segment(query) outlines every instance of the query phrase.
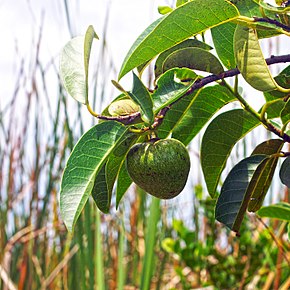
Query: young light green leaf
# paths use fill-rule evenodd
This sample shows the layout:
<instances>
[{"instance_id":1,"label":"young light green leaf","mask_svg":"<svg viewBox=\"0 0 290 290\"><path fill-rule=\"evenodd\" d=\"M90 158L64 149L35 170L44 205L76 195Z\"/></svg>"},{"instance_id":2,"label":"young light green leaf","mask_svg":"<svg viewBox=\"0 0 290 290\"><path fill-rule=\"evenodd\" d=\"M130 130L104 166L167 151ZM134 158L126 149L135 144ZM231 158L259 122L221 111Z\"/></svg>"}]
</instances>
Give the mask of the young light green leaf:
<instances>
[{"instance_id":1,"label":"young light green leaf","mask_svg":"<svg viewBox=\"0 0 290 290\"><path fill-rule=\"evenodd\" d=\"M88 70L90 54L91 50L92 42L94 38L99 39L95 32L92 26L88 27L85 37L80 36L72 39L66 44L61 52L60 59L60 76L62 80L64 86L69 95L79 102L84 104L88 104Z\"/></svg>"},{"instance_id":2,"label":"young light green leaf","mask_svg":"<svg viewBox=\"0 0 290 290\"><path fill-rule=\"evenodd\" d=\"M237 8L228 1L220 0L213 1L211 0L204 0L202 1L191 1L180 6L164 17L157 23L156 22L147 29L141 35L132 46L124 60L119 75L119 79L136 67L145 63L162 52L190 37L203 32L208 29L237 18L239 15Z\"/></svg>"},{"instance_id":3,"label":"young light green leaf","mask_svg":"<svg viewBox=\"0 0 290 290\"><path fill-rule=\"evenodd\" d=\"M214 197L216 193L216 189L222 172L226 164L228 158L234 145L249 132L259 125L259 121L250 114L242 109L236 109L234 110L228 111L219 115L210 123L205 132L202 140L201 149L201 163L204 176L208 191L211 197Z\"/></svg>"},{"instance_id":4,"label":"young light green leaf","mask_svg":"<svg viewBox=\"0 0 290 290\"><path fill-rule=\"evenodd\" d=\"M236 100L236 97L226 88L219 85L203 88L190 103L184 111L177 103L176 111L174 106L167 114L170 120L171 114L177 114L181 111L182 115L179 122L173 127L172 137L178 139L186 145L194 138L211 118L217 111L227 104ZM161 130L166 124L166 117L160 127Z\"/></svg>"},{"instance_id":5,"label":"young light green leaf","mask_svg":"<svg viewBox=\"0 0 290 290\"><path fill-rule=\"evenodd\" d=\"M218 59L214 55L207 51L200 48L184 48L176 51L170 54L165 60L162 69L162 73L172 68L179 67L179 68L186 67L194 70L198 70L208 72L214 74L219 74L224 71L223 67Z\"/></svg>"},{"instance_id":6,"label":"young light green leaf","mask_svg":"<svg viewBox=\"0 0 290 290\"><path fill-rule=\"evenodd\" d=\"M156 80L163 72L163 64L167 57L174 52L184 48L191 48L195 47L203 49L208 51L212 49L212 47L207 44L196 39L188 39L180 43L161 53L158 57L155 63L154 71Z\"/></svg>"},{"instance_id":7,"label":"young light green leaf","mask_svg":"<svg viewBox=\"0 0 290 290\"><path fill-rule=\"evenodd\" d=\"M229 69L232 69L236 67L233 44L234 35L236 27L236 24L232 23L225 23L225 24L212 28L211 31L213 42L217 53L224 66Z\"/></svg>"},{"instance_id":8,"label":"young light green leaf","mask_svg":"<svg viewBox=\"0 0 290 290\"><path fill-rule=\"evenodd\" d=\"M115 147L114 151L110 154L106 162L99 173L96 177L94 186L92 192L92 196L96 204L101 211L105 213L109 212L110 207L113 188L116 179L121 167L125 161L126 155L130 147L135 143L137 139L137 135L129 131L125 131L125 132L119 140Z\"/></svg>"},{"instance_id":9,"label":"young light green leaf","mask_svg":"<svg viewBox=\"0 0 290 290\"><path fill-rule=\"evenodd\" d=\"M78 218L88 199L92 191L95 179L97 175L102 168L107 159L114 149L119 140L127 129L122 124L112 121L110 122L103 122L93 127L83 135L75 146L68 160L62 177L60 193L60 209L62 217L69 231L72 231Z\"/></svg>"},{"instance_id":10,"label":"young light green leaf","mask_svg":"<svg viewBox=\"0 0 290 290\"><path fill-rule=\"evenodd\" d=\"M222 186L220 194L218 198L215 210L215 218L235 232L239 232L239 229L243 219L251 194L251 190L249 190L249 187L254 174L258 167L267 157L266 155L253 155L241 161L235 165L226 178Z\"/></svg>"},{"instance_id":11,"label":"young light green leaf","mask_svg":"<svg viewBox=\"0 0 290 290\"><path fill-rule=\"evenodd\" d=\"M176 68L168 71L159 78L157 82L157 88L152 95L153 105L153 109L155 113L161 109L174 102L180 97L185 94L197 78L197 76L192 70L185 68L180 69Z\"/></svg>"},{"instance_id":12,"label":"young light green leaf","mask_svg":"<svg viewBox=\"0 0 290 290\"><path fill-rule=\"evenodd\" d=\"M280 170L279 175L282 182L285 185L289 188L290 188L290 156L288 156L283 162L281 167Z\"/></svg>"},{"instance_id":13,"label":"young light green leaf","mask_svg":"<svg viewBox=\"0 0 290 290\"><path fill-rule=\"evenodd\" d=\"M287 91L287 90L278 85L272 76L270 72L261 50L258 39L257 32L254 28L247 27L245 26L237 25L234 36L234 50L236 62L237 66L245 80L253 87L258 90L263 91L271 91L276 89L282 91Z\"/></svg>"},{"instance_id":14,"label":"young light green leaf","mask_svg":"<svg viewBox=\"0 0 290 290\"><path fill-rule=\"evenodd\" d=\"M277 219L290 222L290 204L288 203L282 202L272 205L263 207L256 213L261 217L265 217Z\"/></svg>"},{"instance_id":15,"label":"young light green leaf","mask_svg":"<svg viewBox=\"0 0 290 290\"><path fill-rule=\"evenodd\" d=\"M163 15L167 14L171 12L172 12L173 9L169 6L158 6L158 12Z\"/></svg>"},{"instance_id":16,"label":"young light green leaf","mask_svg":"<svg viewBox=\"0 0 290 290\"><path fill-rule=\"evenodd\" d=\"M143 83L134 72L133 74L133 86L132 93L129 92L130 97L140 106L141 112L141 117L144 122L148 124L152 124L154 120L153 105L151 95L148 90Z\"/></svg>"},{"instance_id":17,"label":"young light green leaf","mask_svg":"<svg viewBox=\"0 0 290 290\"><path fill-rule=\"evenodd\" d=\"M272 181L273 177L278 161L278 157L272 157L262 162L256 171L252 179L252 183L254 186L251 190L252 192L250 201L248 205L248 211L253 212L259 210L263 202ZM283 146L284 141L280 139L272 139L262 143L258 145L252 153L254 155L264 154L269 156L274 154L279 153Z\"/></svg>"}]
</instances>

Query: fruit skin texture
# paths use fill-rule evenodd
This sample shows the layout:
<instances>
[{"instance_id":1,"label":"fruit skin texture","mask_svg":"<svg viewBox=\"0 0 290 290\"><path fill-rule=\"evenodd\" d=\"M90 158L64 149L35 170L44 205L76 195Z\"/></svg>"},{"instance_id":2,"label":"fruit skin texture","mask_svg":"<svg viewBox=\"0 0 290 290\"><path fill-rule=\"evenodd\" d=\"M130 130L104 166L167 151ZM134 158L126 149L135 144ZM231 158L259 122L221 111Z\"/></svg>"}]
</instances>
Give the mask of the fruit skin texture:
<instances>
[{"instance_id":1,"label":"fruit skin texture","mask_svg":"<svg viewBox=\"0 0 290 290\"><path fill-rule=\"evenodd\" d=\"M158 198L165 199L175 198L183 189L187 180L190 168L190 158L187 150L181 142L175 139L164 139L160 140L153 139L148 142L135 144L128 153L126 159L126 166L130 177L138 186L150 194Z\"/></svg>"}]
</instances>

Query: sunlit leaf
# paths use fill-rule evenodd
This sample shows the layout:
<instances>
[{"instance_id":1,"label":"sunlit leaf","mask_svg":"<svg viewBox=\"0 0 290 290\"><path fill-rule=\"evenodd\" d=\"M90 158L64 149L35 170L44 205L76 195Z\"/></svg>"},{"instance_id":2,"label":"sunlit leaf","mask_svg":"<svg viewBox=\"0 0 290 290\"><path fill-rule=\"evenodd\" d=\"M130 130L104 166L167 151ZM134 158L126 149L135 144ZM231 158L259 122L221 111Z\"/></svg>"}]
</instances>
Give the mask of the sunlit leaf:
<instances>
[{"instance_id":1,"label":"sunlit leaf","mask_svg":"<svg viewBox=\"0 0 290 290\"><path fill-rule=\"evenodd\" d=\"M173 9L169 6L158 6L158 12L163 15L170 13Z\"/></svg>"},{"instance_id":2,"label":"sunlit leaf","mask_svg":"<svg viewBox=\"0 0 290 290\"><path fill-rule=\"evenodd\" d=\"M186 67L194 70L198 70L208 72L214 74L219 74L224 71L222 66L220 62L214 55L207 51L200 48L184 48L176 51L170 54L165 60L163 64L162 71L163 72L175 67L180 67L178 68Z\"/></svg>"},{"instance_id":3,"label":"sunlit leaf","mask_svg":"<svg viewBox=\"0 0 290 290\"><path fill-rule=\"evenodd\" d=\"M192 1L180 6L162 18L159 22L155 23L145 30L132 46L124 60L119 75L119 79L134 68L145 63L162 52L190 37L205 31L205 30L234 19L238 17L239 13L235 6L229 2L222 0L217 0L213 1L209 0L205 0L201 1Z\"/></svg>"},{"instance_id":4,"label":"sunlit leaf","mask_svg":"<svg viewBox=\"0 0 290 290\"><path fill-rule=\"evenodd\" d=\"M185 94L192 85L197 78L197 76L192 70L185 68L181 69L175 68L177 69L172 69L163 74L157 81L157 88L152 95L153 103L153 109L155 113L175 101L179 98Z\"/></svg>"},{"instance_id":5,"label":"sunlit leaf","mask_svg":"<svg viewBox=\"0 0 290 290\"><path fill-rule=\"evenodd\" d=\"M282 91L284 89L278 85L272 76L270 72L267 64L262 53L259 43L256 30L245 26L237 25L234 36L234 50L236 62L237 66L245 80L253 87L258 90L263 91L269 91L277 89Z\"/></svg>"},{"instance_id":6,"label":"sunlit leaf","mask_svg":"<svg viewBox=\"0 0 290 290\"><path fill-rule=\"evenodd\" d=\"M184 48L194 48L192 47L200 48L207 51L212 49L212 47L207 44L196 39L188 39L168 49L160 54L157 59L155 63L154 71L155 75L155 78L158 78L163 72L163 64L164 62L170 54Z\"/></svg>"},{"instance_id":7,"label":"sunlit leaf","mask_svg":"<svg viewBox=\"0 0 290 290\"><path fill-rule=\"evenodd\" d=\"M97 175L103 167L109 156L114 150L119 141L127 130L125 126L117 122L112 121L110 122L103 122L93 127L83 135L75 146L68 160L62 177L60 193L60 209L62 217L69 231L72 231L77 220L88 199L91 194L94 184L95 179Z\"/></svg>"},{"instance_id":8,"label":"sunlit leaf","mask_svg":"<svg viewBox=\"0 0 290 290\"><path fill-rule=\"evenodd\" d=\"M88 103L88 73L89 61L92 43L94 38L99 39L95 32L92 26L88 27L85 37L80 36L76 37L71 40L66 44L61 52L60 57L60 76L62 80L64 86L69 95L79 102L86 104Z\"/></svg>"},{"instance_id":9,"label":"sunlit leaf","mask_svg":"<svg viewBox=\"0 0 290 290\"><path fill-rule=\"evenodd\" d=\"M133 84L132 95L130 92L129 94L132 99L140 106L141 110L141 117L143 121L149 124L152 124L154 120L153 105L151 95L148 90L142 82L134 72L133 74Z\"/></svg>"},{"instance_id":10,"label":"sunlit leaf","mask_svg":"<svg viewBox=\"0 0 290 290\"><path fill-rule=\"evenodd\" d=\"M164 126L163 122L159 129L164 129L167 122L170 124L172 120L175 121L175 115L182 113L181 117L179 118L179 122L170 127L174 128L172 132L172 137L178 139L186 145L195 137L211 118L217 111L230 102L235 101L236 97L226 88L219 85L203 88L194 99L193 97L191 101L184 109L179 103L168 112L168 121L164 119Z\"/></svg>"},{"instance_id":11,"label":"sunlit leaf","mask_svg":"<svg viewBox=\"0 0 290 290\"><path fill-rule=\"evenodd\" d=\"M250 201L248 205L248 211L253 212L257 211L261 207L268 190L271 184L278 160L278 157L274 157L263 161L258 168L255 173L252 180L253 187ZM280 152L283 146L284 141L280 139L271 139L260 144L256 147L252 153L252 155L258 154L273 155Z\"/></svg>"},{"instance_id":12,"label":"sunlit leaf","mask_svg":"<svg viewBox=\"0 0 290 290\"><path fill-rule=\"evenodd\" d=\"M290 205L289 203L282 202L272 205L263 207L256 213L261 217L265 217L277 219L290 222Z\"/></svg>"},{"instance_id":13,"label":"sunlit leaf","mask_svg":"<svg viewBox=\"0 0 290 290\"><path fill-rule=\"evenodd\" d=\"M242 109L237 109L235 110L228 111L219 115L210 123L205 132L202 140L201 149L201 163L204 176L208 191L212 198L216 193L216 189L222 172L226 164L228 158L234 145L249 132L259 125L259 121L250 114Z\"/></svg>"},{"instance_id":14,"label":"sunlit leaf","mask_svg":"<svg viewBox=\"0 0 290 290\"><path fill-rule=\"evenodd\" d=\"M218 198L215 210L215 215L216 219L228 227L233 231L238 232L244 216L251 194L251 190L249 190L249 186L251 182L253 176L258 167L261 163L268 156L264 155L253 155L241 161L235 165L226 178L222 186L220 194Z\"/></svg>"}]
</instances>

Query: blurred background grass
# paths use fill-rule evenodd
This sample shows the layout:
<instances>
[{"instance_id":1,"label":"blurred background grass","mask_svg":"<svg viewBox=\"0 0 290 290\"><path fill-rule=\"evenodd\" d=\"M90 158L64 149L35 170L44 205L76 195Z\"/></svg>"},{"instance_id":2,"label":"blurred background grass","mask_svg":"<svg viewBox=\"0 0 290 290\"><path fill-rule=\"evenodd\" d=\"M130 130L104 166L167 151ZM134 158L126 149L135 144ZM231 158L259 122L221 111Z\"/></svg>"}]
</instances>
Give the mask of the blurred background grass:
<instances>
[{"instance_id":1,"label":"blurred background grass","mask_svg":"<svg viewBox=\"0 0 290 290\"><path fill-rule=\"evenodd\" d=\"M157 5L171 4L171 1L101 1L94 3L87 1L20 1L14 2L5 0L0 3L0 23L2 30L0 117L0 289L191 289L205 287L212 289L287 289L289 282L289 247L285 235L285 224L271 221L267 226L253 215L249 216L243 226L242 236L239 240L214 221L214 202L208 198L200 170L198 153L199 137L190 145L193 167L191 177L183 194L174 200L157 202L133 186L123 200L118 211L113 210L107 215L100 214L92 203L88 203L73 234L68 234L59 215L58 193L62 171L72 148L83 132L96 122L86 111L67 95L60 82L58 72L58 55L63 45L73 36L84 33L88 24L93 24L100 37L95 49L91 69L90 97L96 111L100 111L117 95L109 80L115 79L122 60L134 40L147 25L157 17ZM257 137L253 134L236 146L230 165L250 152L257 142ZM288 192L277 186L272 188L269 200L288 200ZM277 53L283 42L268 42L266 49L269 55ZM130 86L130 79L124 79L124 86ZM147 76L150 80L150 69Z\"/></svg>"}]
</instances>

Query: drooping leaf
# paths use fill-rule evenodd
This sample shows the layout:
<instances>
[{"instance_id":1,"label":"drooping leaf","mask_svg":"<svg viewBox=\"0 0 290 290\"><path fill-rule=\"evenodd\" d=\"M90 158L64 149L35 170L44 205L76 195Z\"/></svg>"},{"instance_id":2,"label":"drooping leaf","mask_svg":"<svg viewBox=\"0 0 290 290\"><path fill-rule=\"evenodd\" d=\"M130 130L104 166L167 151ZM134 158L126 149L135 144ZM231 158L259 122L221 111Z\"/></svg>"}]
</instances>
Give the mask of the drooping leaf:
<instances>
[{"instance_id":1,"label":"drooping leaf","mask_svg":"<svg viewBox=\"0 0 290 290\"><path fill-rule=\"evenodd\" d=\"M285 202L281 202L273 205L263 207L256 213L261 217L265 217L277 219L290 222L290 204Z\"/></svg>"},{"instance_id":2,"label":"drooping leaf","mask_svg":"<svg viewBox=\"0 0 290 290\"><path fill-rule=\"evenodd\" d=\"M203 71L218 75L224 71L222 66L220 62L214 55L207 51L200 48L184 48L176 51L170 54L165 60L163 64L162 71L164 72L172 68L177 67L181 68L184 67L190 68L190 69Z\"/></svg>"},{"instance_id":3,"label":"drooping leaf","mask_svg":"<svg viewBox=\"0 0 290 290\"><path fill-rule=\"evenodd\" d=\"M153 105L151 95L145 86L135 73L133 73L133 86L132 93L128 93L133 100L135 102L140 106L141 110L141 117L143 121L149 124L152 124L154 120Z\"/></svg>"},{"instance_id":4,"label":"drooping leaf","mask_svg":"<svg viewBox=\"0 0 290 290\"><path fill-rule=\"evenodd\" d=\"M194 138L211 118L217 111L230 102L235 101L236 97L226 88L219 85L203 88L191 102L187 105L186 109L181 108L178 103L175 111L175 106L167 113L169 121L169 125L172 117L180 112L182 113L179 121L173 128L172 137L178 139L186 145ZM163 125L165 128L166 121L167 120L161 124L160 128L161 130Z\"/></svg>"},{"instance_id":5,"label":"drooping leaf","mask_svg":"<svg viewBox=\"0 0 290 290\"><path fill-rule=\"evenodd\" d=\"M290 188L290 156L288 156L283 162L280 169L279 175L282 182L285 185L289 188Z\"/></svg>"},{"instance_id":6,"label":"drooping leaf","mask_svg":"<svg viewBox=\"0 0 290 290\"><path fill-rule=\"evenodd\" d=\"M61 52L60 57L60 76L62 80L64 86L69 95L79 102L84 104L88 104L88 69L92 43L94 38L99 39L95 32L92 26L89 26L86 33L85 37L82 36L76 37L71 40L66 44Z\"/></svg>"},{"instance_id":7,"label":"drooping leaf","mask_svg":"<svg viewBox=\"0 0 290 290\"><path fill-rule=\"evenodd\" d=\"M281 114L280 116L283 123L284 124L288 123L290 119L290 98L289 98L284 107L282 111L281 110Z\"/></svg>"},{"instance_id":8,"label":"drooping leaf","mask_svg":"<svg viewBox=\"0 0 290 290\"><path fill-rule=\"evenodd\" d=\"M176 68L168 71L159 78L157 82L157 88L152 95L153 105L153 109L155 113L175 101L181 96L185 94L197 78L197 76L192 70L185 68L180 69Z\"/></svg>"},{"instance_id":9,"label":"drooping leaf","mask_svg":"<svg viewBox=\"0 0 290 290\"><path fill-rule=\"evenodd\" d=\"M157 23L156 22L144 31L132 46L124 60L119 75L119 79L136 67L145 63L162 52L190 37L200 33L210 28L235 19L239 16L239 13L235 6L229 2L222 0L217 0L213 1L209 0L205 0L201 1L191 1L180 6L165 16Z\"/></svg>"},{"instance_id":10,"label":"drooping leaf","mask_svg":"<svg viewBox=\"0 0 290 290\"><path fill-rule=\"evenodd\" d=\"M237 66L245 80L253 87L258 90L263 91L271 91L276 89L283 91L284 89L278 85L272 76L267 65L260 47L258 39L256 30L245 26L237 25L234 36L234 48L235 58Z\"/></svg>"},{"instance_id":11,"label":"drooping leaf","mask_svg":"<svg viewBox=\"0 0 290 290\"><path fill-rule=\"evenodd\" d=\"M75 146L68 160L62 177L60 193L60 209L62 217L69 231L72 231L77 220L89 197L92 191L95 179L101 169L109 156L111 154L127 129L122 124L112 121L110 122L103 122L93 127L83 135Z\"/></svg>"},{"instance_id":12,"label":"drooping leaf","mask_svg":"<svg viewBox=\"0 0 290 290\"><path fill-rule=\"evenodd\" d=\"M225 24L212 28L211 31L212 36L215 48L218 55L220 59L226 68L231 69L235 68L236 66L233 43L235 28L236 30L236 24L232 23L225 23Z\"/></svg>"},{"instance_id":13,"label":"drooping leaf","mask_svg":"<svg viewBox=\"0 0 290 290\"><path fill-rule=\"evenodd\" d=\"M208 51L212 49L212 47L207 44L196 39L188 39L168 49L160 54L157 59L155 63L154 71L156 80L163 72L163 64L167 57L172 53L184 48L194 48L192 47L200 48L204 50Z\"/></svg>"},{"instance_id":14,"label":"drooping leaf","mask_svg":"<svg viewBox=\"0 0 290 290\"><path fill-rule=\"evenodd\" d=\"M251 182L253 176L258 167L261 163L268 156L264 155L253 155L245 159L244 159L234 166L226 178L222 186L220 194L218 198L215 210L215 218L235 232L239 232L239 229L243 219L251 193L248 189Z\"/></svg>"},{"instance_id":15,"label":"drooping leaf","mask_svg":"<svg viewBox=\"0 0 290 290\"><path fill-rule=\"evenodd\" d=\"M257 211L261 207L268 190L272 181L273 177L278 161L278 157L274 157L263 161L258 168L255 173L252 179L252 183L254 186L252 189L251 199L248 205L248 211L253 212ZM256 147L252 154L253 155L258 154L272 155L280 152L283 146L284 141L280 139L271 139L260 144Z\"/></svg>"},{"instance_id":16,"label":"drooping leaf","mask_svg":"<svg viewBox=\"0 0 290 290\"><path fill-rule=\"evenodd\" d=\"M116 196L116 208L118 208L119 204L125 193L128 189L132 183L132 181L129 175L128 174L125 164L126 163L123 163L119 173L117 181Z\"/></svg>"},{"instance_id":17,"label":"drooping leaf","mask_svg":"<svg viewBox=\"0 0 290 290\"><path fill-rule=\"evenodd\" d=\"M137 140L138 136L128 131L126 131L119 140L114 150L109 156L106 163L103 165L102 169L96 177L94 186L92 192L92 196L95 202L98 207L102 212L107 213L110 209L112 193L114 184L118 174L125 160L127 153L132 144Z\"/></svg>"},{"instance_id":18,"label":"drooping leaf","mask_svg":"<svg viewBox=\"0 0 290 290\"><path fill-rule=\"evenodd\" d=\"M228 158L234 145L249 132L259 125L259 121L250 114L242 109L236 109L234 110L228 111L219 115L210 123L205 132L202 140L201 149L201 163L204 176L208 191L211 197L214 197L216 193L216 189L222 172L226 164Z\"/></svg>"}]
</instances>

